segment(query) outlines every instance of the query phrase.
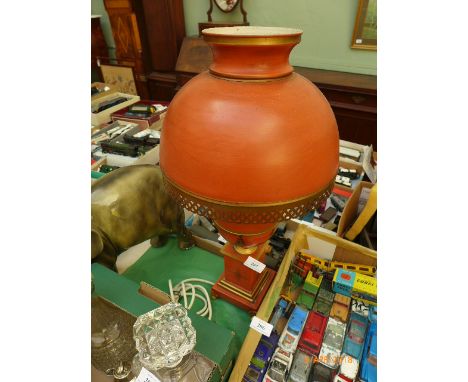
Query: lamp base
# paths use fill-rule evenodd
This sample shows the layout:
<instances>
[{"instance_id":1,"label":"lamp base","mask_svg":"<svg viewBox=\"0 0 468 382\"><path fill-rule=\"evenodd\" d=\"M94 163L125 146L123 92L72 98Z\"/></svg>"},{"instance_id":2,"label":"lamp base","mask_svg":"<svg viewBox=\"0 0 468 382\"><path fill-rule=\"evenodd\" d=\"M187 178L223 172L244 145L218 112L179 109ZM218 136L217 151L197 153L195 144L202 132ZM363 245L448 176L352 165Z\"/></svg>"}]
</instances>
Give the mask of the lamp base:
<instances>
[{"instance_id":1,"label":"lamp base","mask_svg":"<svg viewBox=\"0 0 468 382\"><path fill-rule=\"evenodd\" d=\"M221 298L247 311L252 314L255 314L258 310L268 290L271 285L276 274L276 272L266 267L262 274L262 281L257 290L253 295L250 291L246 291L225 280L224 273L222 274L211 290L212 297Z\"/></svg>"},{"instance_id":2,"label":"lamp base","mask_svg":"<svg viewBox=\"0 0 468 382\"><path fill-rule=\"evenodd\" d=\"M276 272L266 267L261 273L252 270L243 264L247 257L239 254L234 251L232 245L228 244L221 251L224 255L225 270L211 290L212 296L221 298L253 314L257 312L266 294L274 279ZM263 262L266 252L271 249L266 243L259 248L254 257Z\"/></svg>"}]
</instances>

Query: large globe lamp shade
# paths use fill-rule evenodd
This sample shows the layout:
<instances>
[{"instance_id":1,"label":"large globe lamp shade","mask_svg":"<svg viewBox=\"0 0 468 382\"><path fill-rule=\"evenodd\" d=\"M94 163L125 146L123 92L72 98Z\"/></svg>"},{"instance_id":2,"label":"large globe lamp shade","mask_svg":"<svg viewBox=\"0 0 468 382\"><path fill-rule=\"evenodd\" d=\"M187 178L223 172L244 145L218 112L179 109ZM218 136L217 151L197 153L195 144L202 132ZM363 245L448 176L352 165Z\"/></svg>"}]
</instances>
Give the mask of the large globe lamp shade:
<instances>
[{"instance_id":1,"label":"large globe lamp shade","mask_svg":"<svg viewBox=\"0 0 468 382\"><path fill-rule=\"evenodd\" d=\"M315 207L330 194L338 167L339 139L335 117L329 104L321 92L309 80L294 72L289 62L289 55L294 46L300 42L302 31L288 28L252 27L205 28L202 35L213 51L213 61L209 70L196 76L180 89L168 108L161 135L160 164L169 193L186 209L211 219L228 243L223 248L225 270L211 291L213 295L227 300L251 312L257 310L275 275L274 271L267 268L259 273L243 265L249 256L262 262L270 248L267 242L279 222L302 216Z\"/></svg>"}]
</instances>

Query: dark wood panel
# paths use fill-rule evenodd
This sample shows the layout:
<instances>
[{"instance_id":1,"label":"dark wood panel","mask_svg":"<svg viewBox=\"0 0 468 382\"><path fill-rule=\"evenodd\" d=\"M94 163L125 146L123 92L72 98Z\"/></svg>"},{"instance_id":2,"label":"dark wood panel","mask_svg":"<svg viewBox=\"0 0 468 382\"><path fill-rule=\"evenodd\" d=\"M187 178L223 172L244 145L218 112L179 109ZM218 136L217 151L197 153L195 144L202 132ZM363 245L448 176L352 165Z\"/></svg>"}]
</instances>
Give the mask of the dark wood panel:
<instances>
[{"instance_id":1,"label":"dark wood panel","mask_svg":"<svg viewBox=\"0 0 468 382\"><path fill-rule=\"evenodd\" d=\"M377 150L377 114L334 107L332 106L337 122L339 129L340 139L358 143L365 145L373 145L374 150Z\"/></svg>"},{"instance_id":2,"label":"dark wood panel","mask_svg":"<svg viewBox=\"0 0 468 382\"><path fill-rule=\"evenodd\" d=\"M296 66L295 71L317 84L335 85L346 88L352 88L360 90L366 90L373 91L376 95L377 87L377 77L372 75L368 75L335 71L300 67Z\"/></svg>"},{"instance_id":3,"label":"dark wood panel","mask_svg":"<svg viewBox=\"0 0 468 382\"><path fill-rule=\"evenodd\" d=\"M183 18L183 7L182 0L142 0L143 8L145 17L146 33L148 37L149 53L151 60L151 71L169 71L174 70L176 63L182 38L185 33L185 28L182 22Z\"/></svg>"},{"instance_id":4,"label":"dark wood panel","mask_svg":"<svg viewBox=\"0 0 468 382\"><path fill-rule=\"evenodd\" d=\"M169 73L153 72L148 75L148 83L150 91L150 98L159 100L164 101L171 101L174 96L176 92L177 85L177 81L175 72Z\"/></svg>"},{"instance_id":5,"label":"dark wood panel","mask_svg":"<svg viewBox=\"0 0 468 382\"><path fill-rule=\"evenodd\" d=\"M91 19L91 64L92 68L97 69L97 57L106 57L108 54L108 50L104 35L102 29L100 21L101 17L95 17Z\"/></svg>"}]
</instances>

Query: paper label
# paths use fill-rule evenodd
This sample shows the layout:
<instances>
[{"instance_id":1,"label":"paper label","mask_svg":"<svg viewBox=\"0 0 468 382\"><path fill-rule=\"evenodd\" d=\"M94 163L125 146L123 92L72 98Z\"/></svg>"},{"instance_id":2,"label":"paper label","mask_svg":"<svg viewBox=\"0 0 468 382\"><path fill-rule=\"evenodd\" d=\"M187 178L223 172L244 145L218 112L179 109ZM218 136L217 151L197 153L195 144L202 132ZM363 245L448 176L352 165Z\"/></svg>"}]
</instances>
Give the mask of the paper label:
<instances>
[{"instance_id":1,"label":"paper label","mask_svg":"<svg viewBox=\"0 0 468 382\"><path fill-rule=\"evenodd\" d=\"M259 261L249 256L245 262L244 261L244 265L253 270L259 273L263 273L262 272L266 266L266 265Z\"/></svg>"},{"instance_id":2,"label":"paper label","mask_svg":"<svg viewBox=\"0 0 468 382\"><path fill-rule=\"evenodd\" d=\"M273 327L271 324L258 318L259 317L254 316L251 322L250 327L260 333L268 337L269 337L272 331Z\"/></svg>"},{"instance_id":3,"label":"paper label","mask_svg":"<svg viewBox=\"0 0 468 382\"><path fill-rule=\"evenodd\" d=\"M135 381L136 382L162 382L156 376L143 367L142 368L138 376Z\"/></svg>"}]
</instances>

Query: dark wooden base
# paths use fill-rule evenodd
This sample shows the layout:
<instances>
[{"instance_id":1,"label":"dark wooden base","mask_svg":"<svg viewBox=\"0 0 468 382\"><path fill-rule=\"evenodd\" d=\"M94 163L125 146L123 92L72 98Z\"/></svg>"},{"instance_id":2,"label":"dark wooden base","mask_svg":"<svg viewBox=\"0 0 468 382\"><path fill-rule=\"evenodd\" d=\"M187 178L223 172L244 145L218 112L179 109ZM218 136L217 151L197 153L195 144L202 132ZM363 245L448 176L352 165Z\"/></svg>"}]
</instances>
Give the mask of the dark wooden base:
<instances>
[{"instance_id":1,"label":"dark wooden base","mask_svg":"<svg viewBox=\"0 0 468 382\"><path fill-rule=\"evenodd\" d=\"M252 291L248 291L230 282L226 281L224 273L222 274L211 290L212 296L216 298L219 297L247 311L252 314L255 314L258 310L268 290L271 285L276 274L276 272L266 267L259 278L259 282Z\"/></svg>"}]
</instances>

